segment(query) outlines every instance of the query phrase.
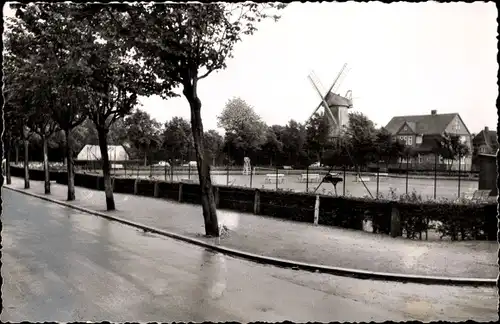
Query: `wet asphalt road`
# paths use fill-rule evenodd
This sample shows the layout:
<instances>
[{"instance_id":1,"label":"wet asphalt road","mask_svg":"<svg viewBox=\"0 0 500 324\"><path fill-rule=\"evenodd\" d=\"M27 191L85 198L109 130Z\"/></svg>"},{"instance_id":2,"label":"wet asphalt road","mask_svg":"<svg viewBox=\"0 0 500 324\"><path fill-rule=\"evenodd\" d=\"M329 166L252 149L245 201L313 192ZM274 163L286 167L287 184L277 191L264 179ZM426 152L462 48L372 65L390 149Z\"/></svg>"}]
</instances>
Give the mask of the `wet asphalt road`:
<instances>
[{"instance_id":1,"label":"wet asphalt road","mask_svg":"<svg viewBox=\"0 0 500 324\"><path fill-rule=\"evenodd\" d=\"M317 321L328 322L332 321L437 320L460 321L470 319L481 321L496 321L497 292L492 288L447 287L360 280L291 270L256 264L214 253L195 246L143 232L90 215L7 190L2 189L3 207L2 255L3 299L2 322L83 321L157 321L161 322L182 321L276 321L291 320L296 322Z\"/></svg>"}]
</instances>

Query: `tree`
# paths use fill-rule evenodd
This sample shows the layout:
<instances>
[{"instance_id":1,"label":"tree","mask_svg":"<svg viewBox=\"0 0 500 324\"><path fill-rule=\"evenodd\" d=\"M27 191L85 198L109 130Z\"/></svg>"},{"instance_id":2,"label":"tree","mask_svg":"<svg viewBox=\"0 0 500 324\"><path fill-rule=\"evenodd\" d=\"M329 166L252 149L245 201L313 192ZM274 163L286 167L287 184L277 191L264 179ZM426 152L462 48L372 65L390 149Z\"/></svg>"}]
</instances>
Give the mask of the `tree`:
<instances>
[{"instance_id":1,"label":"tree","mask_svg":"<svg viewBox=\"0 0 500 324\"><path fill-rule=\"evenodd\" d=\"M225 148L230 157L239 161L243 161L244 157L248 156L252 158L256 156L256 152L260 151L261 147L265 142L266 138L266 126L259 115L254 111L253 107L248 104L241 98L233 98L227 102L221 114L217 117L218 121L218 127L224 128L226 132L225 139Z\"/></svg>"},{"instance_id":2,"label":"tree","mask_svg":"<svg viewBox=\"0 0 500 324\"><path fill-rule=\"evenodd\" d=\"M147 113L137 109L133 114L124 119L124 124L125 132L128 139L133 145L136 150L144 157L144 165L147 166L147 157L152 148L160 148L160 131L161 125Z\"/></svg>"},{"instance_id":3,"label":"tree","mask_svg":"<svg viewBox=\"0 0 500 324\"><path fill-rule=\"evenodd\" d=\"M331 142L329 138L329 133L330 128L326 116L322 113L317 113L306 123L307 141L307 145L308 154L313 160L323 162L323 155L327 149L333 149L330 147Z\"/></svg>"},{"instance_id":4,"label":"tree","mask_svg":"<svg viewBox=\"0 0 500 324\"><path fill-rule=\"evenodd\" d=\"M183 163L185 159L189 159L189 154L194 145L192 135L191 128L188 121L181 117L175 117L170 121L166 122L164 132L162 136L163 140L162 145L163 149L165 149L169 157L172 161L179 160Z\"/></svg>"},{"instance_id":5,"label":"tree","mask_svg":"<svg viewBox=\"0 0 500 324\"><path fill-rule=\"evenodd\" d=\"M83 40L89 40L89 30L67 15L68 4L38 4L17 4L11 5L16 11L16 18L10 26L11 37L8 46L15 56L29 62L33 73L31 77L51 91L45 93L50 103L51 117L64 132L66 145L68 184L68 200L75 200L73 154L70 146L72 129L84 121L85 117L81 109L88 101L88 95L84 88L84 76L89 70L85 68L80 45ZM25 156L28 151L25 147Z\"/></svg>"},{"instance_id":6,"label":"tree","mask_svg":"<svg viewBox=\"0 0 500 324\"><path fill-rule=\"evenodd\" d=\"M271 166L273 165L273 162L276 163L282 159L283 151L284 146L280 139L281 135L283 131L283 127L279 125L274 125L267 128L266 135L266 140L262 148L263 158L265 158L267 163Z\"/></svg>"},{"instance_id":7,"label":"tree","mask_svg":"<svg viewBox=\"0 0 500 324\"><path fill-rule=\"evenodd\" d=\"M280 139L283 144L283 150L285 154L283 163L287 163L288 165L301 166L309 162L306 151L307 135L306 129L305 125L300 124L294 120L290 120L283 130Z\"/></svg>"},{"instance_id":8,"label":"tree","mask_svg":"<svg viewBox=\"0 0 500 324\"><path fill-rule=\"evenodd\" d=\"M376 131L375 145L377 158L377 162L384 161L388 168L390 163L395 161L399 157L403 156L405 149L405 145L398 140L393 140L391 134L384 127Z\"/></svg>"},{"instance_id":9,"label":"tree","mask_svg":"<svg viewBox=\"0 0 500 324\"><path fill-rule=\"evenodd\" d=\"M108 33L104 38L116 40L126 39L130 48L134 49L147 67L154 71L162 81L163 91L169 91L177 85L182 85L182 92L190 105L192 130L202 197L202 204L206 235L219 237L219 229L214 198L210 176L210 163L204 157L203 126L201 116L201 101L198 95L198 82L215 71L226 68L226 59L231 57L234 46L241 39L242 35L250 35L256 31L256 23L266 18L279 19L274 13L275 9L281 9L285 5L247 3L231 4L218 3L202 4L198 3L182 4L166 4L153 3L146 5L142 4L105 6L97 4L87 5L87 11L81 14L91 21L91 26L96 26Z\"/></svg>"},{"instance_id":10,"label":"tree","mask_svg":"<svg viewBox=\"0 0 500 324\"><path fill-rule=\"evenodd\" d=\"M224 144L224 139L217 131L213 130L209 130L204 133L205 149L205 155L207 160L212 161L212 165L216 165L216 160L221 152Z\"/></svg>"},{"instance_id":11,"label":"tree","mask_svg":"<svg viewBox=\"0 0 500 324\"><path fill-rule=\"evenodd\" d=\"M460 136L447 133L444 133L437 142L437 152L444 160L451 161L470 155L470 149L468 145L464 143L460 140ZM450 169L453 164L448 163Z\"/></svg>"},{"instance_id":12,"label":"tree","mask_svg":"<svg viewBox=\"0 0 500 324\"><path fill-rule=\"evenodd\" d=\"M349 124L346 133L346 145L354 164L359 172L360 166L364 166L368 163L374 161L376 156L375 144L376 136L376 132L374 124L367 116L359 112L352 113L349 113Z\"/></svg>"},{"instance_id":13,"label":"tree","mask_svg":"<svg viewBox=\"0 0 500 324\"><path fill-rule=\"evenodd\" d=\"M16 38L11 33L7 33L6 38L6 52L4 56L4 70L5 76L4 81L5 85L4 89L5 105L8 116L11 120L8 124L7 130L11 133L8 139L15 140L15 134L19 134L24 146L24 189L30 189L29 174L29 157L28 153L29 139L32 133L28 127L28 121L30 117L35 111L29 99L28 92L24 91L26 84L25 80L29 78L30 72L26 67L26 61L15 55L12 50L13 48L12 44ZM8 147L10 148L10 142Z\"/></svg>"}]
</instances>

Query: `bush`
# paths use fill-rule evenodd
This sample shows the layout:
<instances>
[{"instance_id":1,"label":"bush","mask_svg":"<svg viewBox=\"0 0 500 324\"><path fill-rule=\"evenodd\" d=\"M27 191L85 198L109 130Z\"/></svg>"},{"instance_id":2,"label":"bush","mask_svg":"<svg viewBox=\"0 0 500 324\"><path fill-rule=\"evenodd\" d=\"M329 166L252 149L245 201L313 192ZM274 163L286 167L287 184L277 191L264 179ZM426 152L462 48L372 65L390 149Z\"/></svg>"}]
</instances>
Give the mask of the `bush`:
<instances>
[{"instance_id":1,"label":"bush","mask_svg":"<svg viewBox=\"0 0 500 324\"><path fill-rule=\"evenodd\" d=\"M280 191L264 190L260 190L260 214L277 218L295 221L311 223L314 221L314 215L315 197L316 196L304 193L289 193Z\"/></svg>"},{"instance_id":2,"label":"bush","mask_svg":"<svg viewBox=\"0 0 500 324\"><path fill-rule=\"evenodd\" d=\"M254 204L255 190L253 189L237 187L231 187L221 186L218 187L219 193L219 208L224 209L234 210L244 212L253 213L254 209Z\"/></svg>"},{"instance_id":3,"label":"bush","mask_svg":"<svg viewBox=\"0 0 500 324\"><path fill-rule=\"evenodd\" d=\"M160 198L165 198L177 201L178 200L179 192L179 183L173 182L168 182L160 181L162 182L158 182L158 191L159 189L158 196Z\"/></svg>"},{"instance_id":4,"label":"bush","mask_svg":"<svg viewBox=\"0 0 500 324\"><path fill-rule=\"evenodd\" d=\"M201 190L200 185L196 184L194 184L182 183L182 202L184 202L194 204L201 204Z\"/></svg>"},{"instance_id":5,"label":"bush","mask_svg":"<svg viewBox=\"0 0 500 324\"><path fill-rule=\"evenodd\" d=\"M341 197L321 196L320 197L319 224L331 226L335 226L353 229L362 230L363 228L363 222L367 216L365 215L366 207L366 201L352 199L348 199Z\"/></svg>"},{"instance_id":6,"label":"bush","mask_svg":"<svg viewBox=\"0 0 500 324\"><path fill-rule=\"evenodd\" d=\"M137 195L152 197L154 197L154 188L155 182L150 180L139 179L137 182Z\"/></svg>"},{"instance_id":7,"label":"bush","mask_svg":"<svg viewBox=\"0 0 500 324\"><path fill-rule=\"evenodd\" d=\"M125 178L115 178L114 181L114 192L118 193L129 194L134 194L135 179Z\"/></svg>"},{"instance_id":8,"label":"bush","mask_svg":"<svg viewBox=\"0 0 500 324\"><path fill-rule=\"evenodd\" d=\"M90 189L96 190L98 187L98 183L100 176L76 173L74 178L74 182L75 186L79 186Z\"/></svg>"}]
</instances>

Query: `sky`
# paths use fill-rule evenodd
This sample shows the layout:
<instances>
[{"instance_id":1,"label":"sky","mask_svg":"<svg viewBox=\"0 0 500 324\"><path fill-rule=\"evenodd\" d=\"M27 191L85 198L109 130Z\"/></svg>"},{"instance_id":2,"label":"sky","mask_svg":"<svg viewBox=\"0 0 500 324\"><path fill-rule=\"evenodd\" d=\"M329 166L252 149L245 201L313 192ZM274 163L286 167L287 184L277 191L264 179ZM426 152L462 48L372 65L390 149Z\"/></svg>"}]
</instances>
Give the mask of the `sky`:
<instances>
[{"instance_id":1,"label":"sky","mask_svg":"<svg viewBox=\"0 0 500 324\"><path fill-rule=\"evenodd\" d=\"M342 95L352 89L354 100L353 111L362 112L379 126L385 126L393 116L429 114L432 109L440 113L459 113L471 133L477 133L485 127L496 130L497 118L496 99L498 95L497 76L497 10L493 2L455 3L396 3L386 4L378 2L359 3L355 2L339 3L304 3L294 2L281 12L282 17L278 22L266 21L258 25L259 30L235 46L234 58L228 60L226 69L213 74L199 82L198 91L202 106L204 129L217 129L217 118L230 98L239 97L251 105L267 124L286 124L291 118L304 123L321 100L306 76L313 70L325 88L329 88L344 63L348 63L349 71L337 91ZM142 108L162 123L177 115L190 119L189 103L182 96L164 101L156 96L141 99Z\"/></svg>"}]
</instances>

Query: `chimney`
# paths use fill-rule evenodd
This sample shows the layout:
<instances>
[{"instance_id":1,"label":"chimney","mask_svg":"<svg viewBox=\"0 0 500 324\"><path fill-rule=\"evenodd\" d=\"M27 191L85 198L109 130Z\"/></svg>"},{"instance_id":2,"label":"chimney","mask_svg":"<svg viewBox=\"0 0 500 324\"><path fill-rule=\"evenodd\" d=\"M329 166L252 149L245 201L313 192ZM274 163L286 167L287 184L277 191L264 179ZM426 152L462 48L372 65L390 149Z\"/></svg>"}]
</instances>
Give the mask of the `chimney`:
<instances>
[{"instance_id":1,"label":"chimney","mask_svg":"<svg viewBox=\"0 0 500 324\"><path fill-rule=\"evenodd\" d=\"M437 114L437 110L431 110L431 115L436 115Z\"/></svg>"},{"instance_id":2,"label":"chimney","mask_svg":"<svg viewBox=\"0 0 500 324\"><path fill-rule=\"evenodd\" d=\"M486 132L486 134L489 130L489 128L488 127L484 127L484 132Z\"/></svg>"}]
</instances>

